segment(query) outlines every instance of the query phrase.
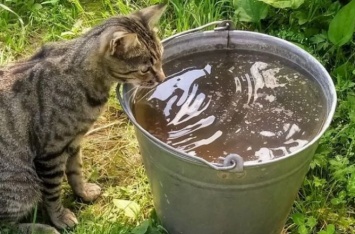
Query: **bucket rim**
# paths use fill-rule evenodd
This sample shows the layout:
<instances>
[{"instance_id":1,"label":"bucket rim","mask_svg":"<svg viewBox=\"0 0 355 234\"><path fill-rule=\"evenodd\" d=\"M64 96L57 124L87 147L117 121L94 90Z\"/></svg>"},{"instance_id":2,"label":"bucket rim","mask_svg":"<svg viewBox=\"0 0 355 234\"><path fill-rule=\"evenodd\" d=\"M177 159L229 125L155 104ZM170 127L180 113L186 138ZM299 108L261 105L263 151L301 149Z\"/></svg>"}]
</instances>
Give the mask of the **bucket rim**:
<instances>
[{"instance_id":1,"label":"bucket rim","mask_svg":"<svg viewBox=\"0 0 355 234\"><path fill-rule=\"evenodd\" d=\"M271 164L288 158L293 157L301 152L306 150L318 142L321 137L322 137L329 127L333 119L337 104L337 94L333 80L326 69L324 67L315 57L300 47L286 40L263 33L243 30L229 30L230 33L243 34L244 37L249 36L256 38L264 38L275 41L275 43L283 44L284 45L291 49L296 50L304 56L308 57L309 61L315 64L320 69L323 74L323 79L325 79L329 85L329 90L333 98L325 120L321 128L315 137L304 146L291 153L284 155L284 156L261 162L253 161L244 161L243 166L246 167L258 167ZM120 84L117 85L116 92L117 97L124 111L127 115L129 119L139 131L161 148L184 160L207 166L211 166L212 162L207 161L201 157L190 155L171 146L155 137L146 130L136 121L129 104L130 98L125 95L134 86L126 83L122 85L122 97L121 94L121 88ZM173 36L162 40L163 47L167 39L169 39L167 43L175 39L190 36L194 34L205 34L218 33L217 31L209 30L211 31L194 32L176 37L172 39Z\"/></svg>"}]
</instances>

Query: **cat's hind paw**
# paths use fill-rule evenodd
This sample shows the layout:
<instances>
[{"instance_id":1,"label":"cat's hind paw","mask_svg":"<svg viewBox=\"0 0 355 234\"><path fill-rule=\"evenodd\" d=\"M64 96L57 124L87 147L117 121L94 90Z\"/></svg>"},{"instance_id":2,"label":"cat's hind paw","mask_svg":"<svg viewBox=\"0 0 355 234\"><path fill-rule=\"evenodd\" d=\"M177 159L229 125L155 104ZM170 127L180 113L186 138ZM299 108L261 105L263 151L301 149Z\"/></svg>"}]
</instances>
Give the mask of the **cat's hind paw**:
<instances>
[{"instance_id":1,"label":"cat's hind paw","mask_svg":"<svg viewBox=\"0 0 355 234\"><path fill-rule=\"evenodd\" d=\"M82 190L81 194L76 194L85 202L91 202L95 200L100 196L101 192L101 186L100 188L97 184L91 183L85 183L83 187L83 192Z\"/></svg>"}]
</instances>

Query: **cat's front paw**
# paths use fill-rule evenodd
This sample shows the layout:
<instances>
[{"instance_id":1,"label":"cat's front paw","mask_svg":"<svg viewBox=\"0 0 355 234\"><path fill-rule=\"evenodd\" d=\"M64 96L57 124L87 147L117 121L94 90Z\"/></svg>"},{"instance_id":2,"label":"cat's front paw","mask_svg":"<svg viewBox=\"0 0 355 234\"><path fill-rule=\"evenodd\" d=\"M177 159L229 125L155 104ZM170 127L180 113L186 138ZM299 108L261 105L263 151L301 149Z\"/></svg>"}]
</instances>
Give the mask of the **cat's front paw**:
<instances>
[{"instance_id":1,"label":"cat's front paw","mask_svg":"<svg viewBox=\"0 0 355 234\"><path fill-rule=\"evenodd\" d=\"M100 188L97 184L91 183L85 183L83 186L83 192L82 190L80 194L76 194L80 197L81 197L84 202L91 202L95 200L100 196L101 192L101 186Z\"/></svg>"},{"instance_id":2,"label":"cat's front paw","mask_svg":"<svg viewBox=\"0 0 355 234\"><path fill-rule=\"evenodd\" d=\"M63 229L72 228L79 223L74 213L68 209L67 208L63 208L65 209L62 209L62 212L50 215L52 223L59 229Z\"/></svg>"}]
</instances>

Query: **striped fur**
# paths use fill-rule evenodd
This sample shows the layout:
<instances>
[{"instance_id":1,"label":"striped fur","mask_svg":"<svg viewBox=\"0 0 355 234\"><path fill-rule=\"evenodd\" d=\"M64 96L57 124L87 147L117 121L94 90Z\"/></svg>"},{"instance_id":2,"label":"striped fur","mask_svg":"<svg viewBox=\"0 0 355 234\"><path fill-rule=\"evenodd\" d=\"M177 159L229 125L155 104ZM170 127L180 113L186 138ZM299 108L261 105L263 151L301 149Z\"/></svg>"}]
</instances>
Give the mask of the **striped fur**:
<instances>
[{"instance_id":1,"label":"striped fur","mask_svg":"<svg viewBox=\"0 0 355 234\"><path fill-rule=\"evenodd\" d=\"M63 207L60 200L61 184L65 173L75 194L79 196L85 201L93 201L100 195L100 187L83 181L80 143L84 135L98 117L109 96L109 90L113 84L127 82L142 86L152 86L165 79L161 63L162 47L153 27L165 9L164 5L156 5L126 16L115 17L94 28L83 36L70 41L46 45L37 53L25 61L0 68L0 222L16 222L31 211L38 202L42 201L54 226L60 229L73 227L77 222L74 213ZM38 230L45 230L49 233L57 233L54 228L38 225ZM29 225L24 224L19 230L26 233Z\"/></svg>"}]
</instances>

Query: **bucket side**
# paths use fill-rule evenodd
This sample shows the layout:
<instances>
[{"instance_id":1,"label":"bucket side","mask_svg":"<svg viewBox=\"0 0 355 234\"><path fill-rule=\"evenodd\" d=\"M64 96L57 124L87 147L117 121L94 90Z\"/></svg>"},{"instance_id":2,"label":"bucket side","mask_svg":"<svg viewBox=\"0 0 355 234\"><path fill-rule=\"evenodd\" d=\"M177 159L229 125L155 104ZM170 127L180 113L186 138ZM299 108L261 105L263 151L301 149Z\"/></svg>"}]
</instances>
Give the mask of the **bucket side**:
<instances>
[{"instance_id":1,"label":"bucket side","mask_svg":"<svg viewBox=\"0 0 355 234\"><path fill-rule=\"evenodd\" d=\"M216 171L172 155L174 152L167 151L137 131L137 136L150 184L157 213L163 224L171 234L213 234L220 233L233 234L237 233L246 234L256 234L260 233L279 234L282 229L304 177L308 170L311 158L317 146L310 148L301 155L282 161L277 164L269 164L258 167L246 167L243 174Z\"/></svg>"}]
</instances>

